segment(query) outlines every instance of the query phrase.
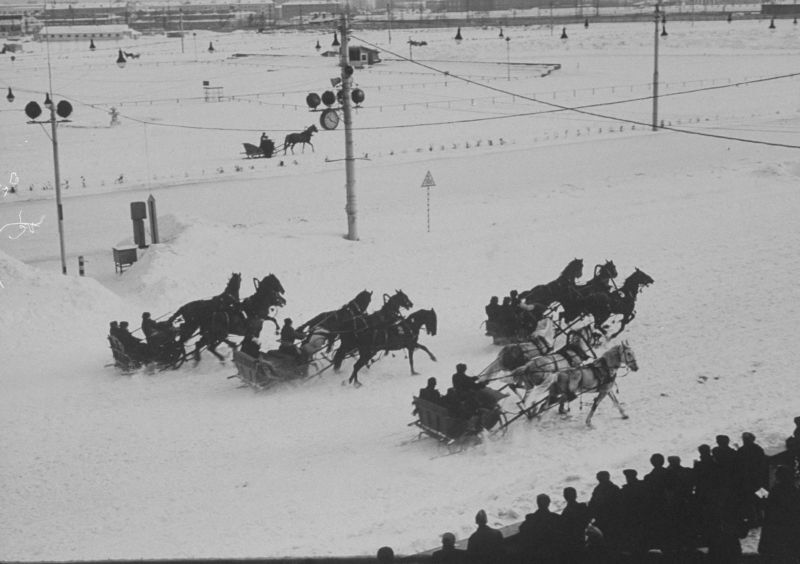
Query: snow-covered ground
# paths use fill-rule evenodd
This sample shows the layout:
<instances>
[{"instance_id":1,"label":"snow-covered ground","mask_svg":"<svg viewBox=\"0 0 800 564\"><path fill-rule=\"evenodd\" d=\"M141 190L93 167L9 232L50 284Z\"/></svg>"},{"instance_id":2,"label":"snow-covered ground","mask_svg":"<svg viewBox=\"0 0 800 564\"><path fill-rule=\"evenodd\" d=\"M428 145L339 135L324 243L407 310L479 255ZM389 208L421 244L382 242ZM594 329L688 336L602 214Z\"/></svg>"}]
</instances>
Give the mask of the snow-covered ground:
<instances>
[{"instance_id":1,"label":"snow-covered ground","mask_svg":"<svg viewBox=\"0 0 800 564\"><path fill-rule=\"evenodd\" d=\"M339 69L312 49L318 38L326 47L332 36L304 33L210 35L199 31L181 55L179 40L149 37L127 45L52 44L51 52L54 98L71 100L76 111L58 131L64 199L64 222L69 276L61 277L54 195L40 186L52 180L52 144L39 126L29 125L20 109L47 89L47 59L42 45L26 44L27 53L0 59L0 88L12 88L17 100L0 111L0 183L16 174L19 192L1 197L0 224L45 219L32 234L9 226L0 237L0 558L6 560L372 554L382 544L406 554L435 546L442 531L468 535L476 509L485 508L494 525L512 524L530 510L541 491L556 498L567 483L587 497L598 469L609 469L617 483L625 466L646 470L649 453L679 454L689 464L697 446L722 432L735 437L749 429L765 446L781 442L798 407L793 356L798 315L800 131L798 76L751 82L799 72L800 31L786 20L771 33L762 22L668 22L670 36L660 41L661 120L682 132L651 132L652 24L594 25L572 29L564 43L547 28L507 28L508 44L492 29L461 29L466 39L456 46L450 29L408 33L429 45L413 51L425 67L396 59L408 54L407 36L357 31L358 39L380 46L385 62L355 74L368 99L354 116L356 162L360 242L345 241L343 130L314 135L315 150L264 160L243 160L241 142L256 142L262 130L278 140L317 121L304 104L306 93L325 90ZM588 266L613 258L623 279L639 266L656 280L639 296L637 317L624 334L636 352L641 369L618 382L629 421L604 402L588 430L577 401L567 419L550 412L539 421L515 423L504 438L450 457L432 440L414 441L410 399L431 375L445 388L458 361L478 373L498 352L480 327L487 298L549 281L575 256ZM137 323L145 309L160 317L189 301L219 293L233 271L243 274L242 296L251 293L250 279L275 272L288 292L281 314L299 320L338 307L364 288L374 290L373 310L383 294L402 288L418 308L436 308L440 334L422 338L440 360L415 357L421 376L411 377L403 354L383 358L361 374L362 389L341 386L350 366L305 385L255 394L228 378L236 370L205 355L202 363L171 372L125 376L108 367L107 325L112 318ZM123 276L115 275L110 248L132 241L128 205L152 194L157 199L162 244L151 246ZM225 102L204 103L202 80L224 87ZM117 48L142 54L121 70L114 65ZM430 170L437 184L430 192L430 233L423 177ZM109 128L109 107L122 112L122 125ZM87 258L87 278L77 278L77 255ZM585 105L591 115L554 110ZM754 139L775 145L743 143L723 137ZM562 65L544 77L542 64Z\"/></svg>"}]
</instances>

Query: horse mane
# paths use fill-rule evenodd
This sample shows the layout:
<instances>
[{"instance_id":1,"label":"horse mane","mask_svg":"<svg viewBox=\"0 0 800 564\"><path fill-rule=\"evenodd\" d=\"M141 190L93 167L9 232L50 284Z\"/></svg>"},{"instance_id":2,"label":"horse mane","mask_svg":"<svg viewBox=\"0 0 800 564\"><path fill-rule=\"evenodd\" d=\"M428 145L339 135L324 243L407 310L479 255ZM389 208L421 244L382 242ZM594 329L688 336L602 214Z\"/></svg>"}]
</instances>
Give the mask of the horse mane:
<instances>
[{"instance_id":1,"label":"horse mane","mask_svg":"<svg viewBox=\"0 0 800 564\"><path fill-rule=\"evenodd\" d=\"M572 269L576 269L580 265L582 271L583 259L574 258L574 259L570 261L567 265L562 271L559 276L559 278L564 278L570 275Z\"/></svg>"}]
</instances>

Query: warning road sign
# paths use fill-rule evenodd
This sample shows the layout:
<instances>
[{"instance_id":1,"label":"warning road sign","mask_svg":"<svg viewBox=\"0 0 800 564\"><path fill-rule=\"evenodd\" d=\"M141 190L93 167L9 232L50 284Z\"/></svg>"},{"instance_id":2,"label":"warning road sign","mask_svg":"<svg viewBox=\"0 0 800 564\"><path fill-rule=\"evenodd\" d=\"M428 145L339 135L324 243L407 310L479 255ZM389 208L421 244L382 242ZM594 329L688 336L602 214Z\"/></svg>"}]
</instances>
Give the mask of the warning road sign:
<instances>
[{"instance_id":1,"label":"warning road sign","mask_svg":"<svg viewBox=\"0 0 800 564\"><path fill-rule=\"evenodd\" d=\"M425 177L421 186L422 187L429 187L436 186L434 180L430 171L428 171Z\"/></svg>"}]
</instances>

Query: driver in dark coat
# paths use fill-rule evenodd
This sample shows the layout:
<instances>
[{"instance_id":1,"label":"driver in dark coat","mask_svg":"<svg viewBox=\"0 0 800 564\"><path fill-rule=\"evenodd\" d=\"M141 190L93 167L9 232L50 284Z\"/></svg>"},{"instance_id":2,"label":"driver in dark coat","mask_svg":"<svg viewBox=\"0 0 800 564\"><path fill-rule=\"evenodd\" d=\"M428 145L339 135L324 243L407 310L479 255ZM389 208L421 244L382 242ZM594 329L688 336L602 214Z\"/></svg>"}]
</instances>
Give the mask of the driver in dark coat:
<instances>
[{"instance_id":1,"label":"driver in dark coat","mask_svg":"<svg viewBox=\"0 0 800 564\"><path fill-rule=\"evenodd\" d=\"M300 340L304 338L304 333L294 330L292 319L286 318L284 321L284 325L281 330L279 351L288 356L297 359L300 357L300 350L294 344L296 340Z\"/></svg>"}]
</instances>

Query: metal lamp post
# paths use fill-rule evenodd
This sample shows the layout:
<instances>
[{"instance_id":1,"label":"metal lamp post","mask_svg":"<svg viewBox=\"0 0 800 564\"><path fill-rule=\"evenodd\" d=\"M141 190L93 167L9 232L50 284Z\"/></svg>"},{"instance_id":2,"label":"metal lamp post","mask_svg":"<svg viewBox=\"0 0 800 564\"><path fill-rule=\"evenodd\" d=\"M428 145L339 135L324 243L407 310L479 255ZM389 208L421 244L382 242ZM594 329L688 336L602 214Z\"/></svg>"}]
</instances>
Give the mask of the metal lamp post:
<instances>
[{"instance_id":1,"label":"metal lamp post","mask_svg":"<svg viewBox=\"0 0 800 564\"><path fill-rule=\"evenodd\" d=\"M61 122L68 122L67 118L72 112L72 105L64 99L57 104L53 103L50 93L46 93L44 105L50 112L50 120L35 121L42 114L42 110L38 103L31 101L25 106L25 113L30 119L29 124L42 124L49 123L51 127L51 140L53 149L54 171L57 211L60 254L62 274L67 275L67 270L65 252L63 221L63 209L61 200L60 177L57 131L58 120L56 114L62 118Z\"/></svg>"}]
</instances>

